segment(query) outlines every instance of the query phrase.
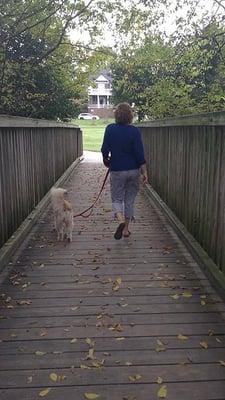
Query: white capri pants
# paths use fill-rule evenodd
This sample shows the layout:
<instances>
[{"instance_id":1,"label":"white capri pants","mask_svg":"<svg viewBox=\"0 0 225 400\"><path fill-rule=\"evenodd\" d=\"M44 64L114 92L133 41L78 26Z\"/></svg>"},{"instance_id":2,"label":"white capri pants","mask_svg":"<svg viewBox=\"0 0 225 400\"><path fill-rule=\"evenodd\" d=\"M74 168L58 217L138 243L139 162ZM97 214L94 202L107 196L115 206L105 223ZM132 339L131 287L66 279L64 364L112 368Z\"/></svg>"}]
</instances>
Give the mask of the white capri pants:
<instances>
[{"instance_id":1,"label":"white capri pants","mask_svg":"<svg viewBox=\"0 0 225 400\"><path fill-rule=\"evenodd\" d=\"M125 218L132 220L134 217L134 202L136 197L139 190L139 169L133 169L135 170L121 171L110 171L110 182L112 205L112 211L115 218L115 214L119 212L124 214Z\"/></svg>"}]
</instances>

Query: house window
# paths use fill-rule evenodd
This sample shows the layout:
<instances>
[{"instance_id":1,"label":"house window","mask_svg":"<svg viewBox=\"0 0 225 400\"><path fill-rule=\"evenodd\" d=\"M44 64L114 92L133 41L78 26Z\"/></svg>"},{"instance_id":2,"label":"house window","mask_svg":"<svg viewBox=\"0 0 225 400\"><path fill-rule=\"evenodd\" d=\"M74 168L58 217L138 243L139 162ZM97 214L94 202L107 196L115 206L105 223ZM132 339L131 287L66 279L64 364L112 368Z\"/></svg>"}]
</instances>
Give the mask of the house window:
<instances>
[{"instance_id":1,"label":"house window","mask_svg":"<svg viewBox=\"0 0 225 400\"><path fill-rule=\"evenodd\" d=\"M98 96L95 95L91 96L91 104L97 104L97 97Z\"/></svg>"},{"instance_id":2,"label":"house window","mask_svg":"<svg viewBox=\"0 0 225 400\"><path fill-rule=\"evenodd\" d=\"M110 83L105 83L105 89L110 89Z\"/></svg>"}]
</instances>

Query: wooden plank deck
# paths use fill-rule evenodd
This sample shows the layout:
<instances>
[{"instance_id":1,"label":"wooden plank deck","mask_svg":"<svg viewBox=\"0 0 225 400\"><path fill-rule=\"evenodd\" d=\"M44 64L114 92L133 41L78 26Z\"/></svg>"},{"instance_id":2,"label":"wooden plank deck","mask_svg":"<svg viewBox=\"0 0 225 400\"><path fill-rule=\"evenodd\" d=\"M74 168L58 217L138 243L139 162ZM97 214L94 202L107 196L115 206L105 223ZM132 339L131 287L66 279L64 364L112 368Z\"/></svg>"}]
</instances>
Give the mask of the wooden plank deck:
<instances>
[{"instance_id":1,"label":"wooden plank deck","mask_svg":"<svg viewBox=\"0 0 225 400\"><path fill-rule=\"evenodd\" d=\"M10 264L11 272L1 285L0 336L0 400L31 400L42 398L53 400L69 399L82 400L94 393L99 400L151 400L162 398L169 400L214 400L225 399L225 333L224 316L225 306L188 252L159 211L152 208L143 192L138 197L136 211L137 223L132 225L131 238L114 241L113 234L116 224L111 222L109 188L108 184L92 217L87 220L76 218L72 244L56 242L55 234L52 230L52 216L49 208ZM79 165L67 184L76 214L91 203L106 172L98 162L88 160Z\"/></svg>"}]
</instances>

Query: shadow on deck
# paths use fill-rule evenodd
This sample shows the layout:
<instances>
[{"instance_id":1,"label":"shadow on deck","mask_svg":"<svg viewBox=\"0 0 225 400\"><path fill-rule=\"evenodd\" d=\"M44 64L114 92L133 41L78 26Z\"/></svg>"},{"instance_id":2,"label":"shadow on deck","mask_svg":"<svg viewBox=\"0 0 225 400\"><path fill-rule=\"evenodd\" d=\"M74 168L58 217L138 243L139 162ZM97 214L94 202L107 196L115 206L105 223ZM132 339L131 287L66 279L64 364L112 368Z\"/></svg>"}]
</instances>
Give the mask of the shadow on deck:
<instances>
[{"instance_id":1,"label":"shadow on deck","mask_svg":"<svg viewBox=\"0 0 225 400\"><path fill-rule=\"evenodd\" d=\"M111 222L109 183L93 213L88 220L76 218L72 244L58 243L52 229L52 216L49 208L35 227L12 262L10 275L1 285L0 338L0 400L30 400L41 398L52 399L146 400L165 398L169 400L190 400L225 399L225 329L223 317L224 304L212 288L198 266L159 210L153 209L144 193L140 193L136 207L136 222L132 227L131 238L114 241L113 234L116 225ZM93 158L80 163L66 185L76 213L89 206L104 177L105 169Z\"/></svg>"}]
</instances>

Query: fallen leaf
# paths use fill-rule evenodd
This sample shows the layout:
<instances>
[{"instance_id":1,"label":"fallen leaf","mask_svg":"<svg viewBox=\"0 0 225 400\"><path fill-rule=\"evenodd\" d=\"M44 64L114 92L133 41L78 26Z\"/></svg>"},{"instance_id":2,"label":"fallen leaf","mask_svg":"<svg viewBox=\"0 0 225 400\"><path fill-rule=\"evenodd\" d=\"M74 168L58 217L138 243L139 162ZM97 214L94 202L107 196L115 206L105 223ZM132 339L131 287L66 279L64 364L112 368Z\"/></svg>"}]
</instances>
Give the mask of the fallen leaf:
<instances>
[{"instance_id":1,"label":"fallen leaf","mask_svg":"<svg viewBox=\"0 0 225 400\"><path fill-rule=\"evenodd\" d=\"M159 389L157 394L158 398L166 398L167 396L167 389L166 385L164 385L159 388L161 389Z\"/></svg>"},{"instance_id":2,"label":"fallen leaf","mask_svg":"<svg viewBox=\"0 0 225 400\"><path fill-rule=\"evenodd\" d=\"M100 397L101 396L95 393L85 393L85 399L90 400L94 400Z\"/></svg>"},{"instance_id":3,"label":"fallen leaf","mask_svg":"<svg viewBox=\"0 0 225 400\"><path fill-rule=\"evenodd\" d=\"M205 349L209 348L208 347L208 343L205 341L201 341L200 344L201 347Z\"/></svg>"},{"instance_id":4,"label":"fallen leaf","mask_svg":"<svg viewBox=\"0 0 225 400\"><path fill-rule=\"evenodd\" d=\"M33 379L32 375L31 377L30 375L27 379L27 383L29 384L32 383Z\"/></svg>"},{"instance_id":5,"label":"fallen leaf","mask_svg":"<svg viewBox=\"0 0 225 400\"><path fill-rule=\"evenodd\" d=\"M192 297L192 293L189 291L184 291L182 294L183 297L188 298Z\"/></svg>"},{"instance_id":6,"label":"fallen leaf","mask_svg":"<svg viewBox=\"0 0 225 400\"><path fill-rule=\"evenodd\" d=\"M46 354L46 352L38 351L37 352L36 350L35 355L40 356L42 356Z\"/></svg>"},{"instance_id":7,"label":"fallen leaf","mask_svg":"<svg viewBox=\"0 0 225 400\"><path fill-rule=\"evenodd\" d=\"M117 341L121 341L125 339L125 337L118 337L114 339Z\"/></svg>"},{"instance_id":8,"label":"fallen leaf","mask_svg":"<svg viewBox=\"0 0 225 400\"><path fill-rule=\"evenodd\" d=\"M90 369L90 367L83 364L81 364L80 367L82 369Z\"/></svg>"},{"instance_id":9,"label":"fallen leaf","mask_svg":"<svg viewBox=\"0 0 225 400\"><path fill-rule=\"evenodd\" d=\"M160 376L159 376L156 381L158 384L162 384L163 380Z\"/></svg>"},{"instance_id":10,"label":"fallen leaf","mask_svg":"<svg viewBox=\"0 0 225 400\"><path fill-rule=\"evenodd\" d=\"M138 374L137 374L133 376L129 376L129 379L131 382L135 382L140 380L142 376Z\"/></svg>"},{"instance_id":11,"label":"fallen leaf","mask_svg":"<svg viewBox=\"0 0 225 400\"><path fill-rule=\"evenodd\" d=\"M219 360L220 366L221 364L224 368L225 366L225 361Z\"/></svg>"},{"instance_id":12,"label":"fallen leaf","mask_svg":"<svg viewBox=\"0 0 225 400\"><path fill-rule=\"evenodd\" d=\"M77 338L75 338L71 340L70 343L72 344L76 342L77 342Z\"/></svg>"},{"instance_id":13,"label":"fallen leaf","mask_svg":"<svg viewBox=\"0 0 225 400\"><path fill-rule=\"evenodd\" d=\"M92 347L91 350L90 348L87 356L87 360L91 359L92 361L94 358L94 350Z\"/></svg>"},{"instance_id":14,"label":"fallen leaf","mask_svg":"<svg viewBox=\"0 0 225 400\"><path fill-rule=\"evenodd\" d=\"M53 373L52 372L49 376L51 381L52 379L53 382L57 382L57 377L58 379L57 374Z\"/></svg>"},{"instance_id":15,"label":"fallen leaf","mask_svg":"<svg viewBox=\"0 0 225 400\"><path fill-rule=\"evenodd\" d=\"M189 338L187 336L180 334L178 334L177 338L180 340L188 340Z\"/></svg>"},{"instance_id":16,"label":"fallen leaf","mask_svg":"<svg viewBox=\"0 0 225 400\"><path fill-rule=\"evenodd\" d=\"M94 347L94 343L95 345L94 340L93 342L90 338L86 338L85 342L90 346Z\"/></svg>"},{"instance_id":17,"label":"fallen leaf","mask_svg":"<svg viewBox=\"0 0 225 400\"><path fill-rule=\"evenodd\" d=\"M46 396L49 392L50 392L51 388L46 388L48 389L45 389L40 392L39 391L39 396L42 397Z\"/></svg>"},{"instance_id":18,"label":"fallen leaf","mask_svg":"<svg viewBox=\"0 0 225 400\"><path fill-rule=\"evenodd\" d=\"M173 294L175 295L171 295L170 297L176 300L179 299L180 296L177 294Z\"/></svg>"}]
</instances>

